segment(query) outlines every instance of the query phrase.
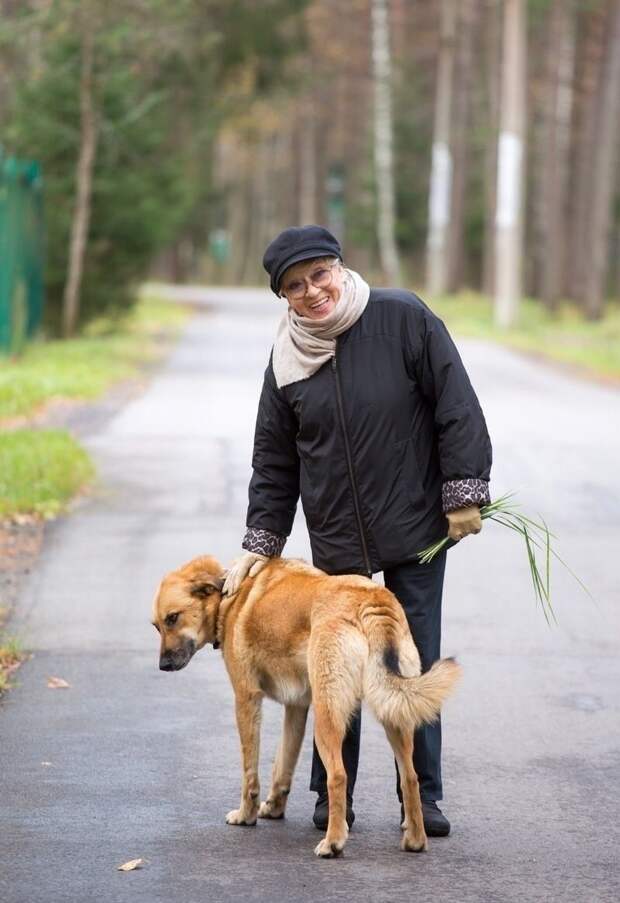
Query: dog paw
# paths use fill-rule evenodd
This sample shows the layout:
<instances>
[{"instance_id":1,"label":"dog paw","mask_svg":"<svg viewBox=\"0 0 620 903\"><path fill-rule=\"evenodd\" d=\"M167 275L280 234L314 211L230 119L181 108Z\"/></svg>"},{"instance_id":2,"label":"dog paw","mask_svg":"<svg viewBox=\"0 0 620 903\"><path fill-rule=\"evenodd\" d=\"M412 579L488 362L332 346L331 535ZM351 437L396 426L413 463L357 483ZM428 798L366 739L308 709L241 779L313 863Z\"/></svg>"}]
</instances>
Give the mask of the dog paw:
<instances>
[{"instance_id":1,"label":"dog paw","mask_svg":"<svg viewBox=\"0 0 620 903\"><path fill-rule=\"evenodd\" d=\"M284 816L284 805L270 800L266 800L260 804L257 817L262 818L275 820L276 819L282 819Z\"/></svg>"},{"instance_id":2,"label":"dog paw","mask_svg":"<svg viewBox=\"0 0 620 903\"><path fill-rule=\"evenodd\" d=\"M231 810L226 816L226 823L230 825L243 826L252 826L256 825L256 817L251 817L247 816L240 810Z\"/></svg>"},{"instance_id":3,"label":"dog paw","mask_svg":"<svg viewBox=\"0 0 620 903\"><path fill-rule=\"evenodd\" d=\"M340 856L345 845L346 839L335 841L328 841L326 837L315 847L314 852L317 857L324 858L334 858Z\"/></svg>"},{"instance_id":4,"label":"dog paw","mask_svg":"<svg viewBox=\"0 0 620 903\"><path fill-rule=\"evenodd\" d=\"M405 829L400 845L401 851L422 852L428 850L428 843L426 837L415 837L406 830Z\"/></svg>"}]
</instances>

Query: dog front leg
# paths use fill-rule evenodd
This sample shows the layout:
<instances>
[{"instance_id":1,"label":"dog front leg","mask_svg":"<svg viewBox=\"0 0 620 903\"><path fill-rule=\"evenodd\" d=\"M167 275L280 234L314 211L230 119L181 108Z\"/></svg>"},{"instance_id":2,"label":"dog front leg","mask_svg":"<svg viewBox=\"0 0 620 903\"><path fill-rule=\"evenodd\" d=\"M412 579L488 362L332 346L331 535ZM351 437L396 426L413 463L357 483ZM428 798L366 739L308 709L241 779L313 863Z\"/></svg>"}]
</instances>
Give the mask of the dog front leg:
<instances>
[{"instance_id":1,"label":"dog front leg","mask_svg":"<svg viewBox=\"0 0 620 903\"><path fill-rule=\"evenodd\" d=\"M259 789L258 765L262 694L257 693L249 693L236 695L236 716L241 745L242 767L242 784L240 805L238 810L233 810L226 815L226 822L231 825L251 826L256 824L258 809Z\"/></svg>"},{"instance_id":2,"label":"dog front leg","mask_svg":"<svg viewBox=\"0 0 620 903\"><path fill-rule=\"evenodd\" d=\"M273 768L271 789L268 797L261 805L258 813L258 817L275 819L283 818L294 772L304 736L308 711L308 707L286 705L285 710L283 734Z\"/></svg>"}]
</instances>

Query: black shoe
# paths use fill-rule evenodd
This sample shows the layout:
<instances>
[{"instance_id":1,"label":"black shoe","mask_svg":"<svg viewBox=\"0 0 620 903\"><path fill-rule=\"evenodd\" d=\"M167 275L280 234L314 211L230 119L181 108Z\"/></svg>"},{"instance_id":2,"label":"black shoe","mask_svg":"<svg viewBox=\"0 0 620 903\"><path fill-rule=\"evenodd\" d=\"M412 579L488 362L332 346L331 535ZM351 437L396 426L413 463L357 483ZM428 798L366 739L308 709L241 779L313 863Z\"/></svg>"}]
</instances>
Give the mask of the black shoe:
<instances>
[{"instance_id":1,"label":"black shoe","mask_svg":"<svg viewBox=\"0 0 620 903\"><path fill-rule=\"evenodd\" d=\"M327 830L329 814L328 793L319 793L317 799L313 816L313 823L317 829L323 831ZM348 827L351 828L355 820L355 815L352 808L352 797L347 794L347 806L346 819Z\"/></svg>"},{"instance_id":2,"label":"black shoe","mask_svg":"<svg viewBox=\"0 0 620 903\"><path fill-rule=\"evenodd\" d=\"M422 800L422 807L424 826L426 834L431 837L440 837L449 835L450 831L450 824L447 818L441 811L435 801L428 801Z\"/></svg>"},{"instance_id":3,"label":"black shoe","mask_svg":"<svg viewBox=\"0 0 620 903\"><path fill-rule=\"evenodd\" d=\"M438 807L436 801L429 801L421 800L424 826L427 836L435 837L446 836L450 834L450 824L448 820ZM405 817L403 805L401 801L401 825Z\"/></svg>"}]
</instances>

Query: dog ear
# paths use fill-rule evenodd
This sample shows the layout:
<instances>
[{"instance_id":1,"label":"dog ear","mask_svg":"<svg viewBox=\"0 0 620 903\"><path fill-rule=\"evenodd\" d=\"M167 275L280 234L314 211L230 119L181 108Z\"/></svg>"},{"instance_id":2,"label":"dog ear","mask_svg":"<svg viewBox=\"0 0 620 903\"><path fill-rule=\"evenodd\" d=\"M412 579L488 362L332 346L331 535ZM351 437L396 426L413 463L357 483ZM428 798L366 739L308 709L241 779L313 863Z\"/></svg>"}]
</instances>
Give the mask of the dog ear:
<instances>
[{"instance_id":1,"label":"dog ear","mask_svg":"<svg viewBox=\"0 0 620 903\"><path fill-rule=\"evenodd\" d=\"M213 577L208 580L203 580L195 581L190 584L190 594L198 598L205 598L214 593L215 592L221 592L224 582L224 577Z\"/></svg>"}]
</instances>

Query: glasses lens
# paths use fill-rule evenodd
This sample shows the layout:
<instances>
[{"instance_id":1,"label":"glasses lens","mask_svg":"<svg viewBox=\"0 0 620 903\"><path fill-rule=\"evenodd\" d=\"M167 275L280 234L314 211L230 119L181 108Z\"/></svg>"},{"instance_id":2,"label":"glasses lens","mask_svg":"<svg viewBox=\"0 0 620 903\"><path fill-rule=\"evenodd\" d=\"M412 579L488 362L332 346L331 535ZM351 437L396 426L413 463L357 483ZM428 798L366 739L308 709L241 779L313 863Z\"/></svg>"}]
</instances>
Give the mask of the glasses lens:
<instances>
[{"instance_id":1,"label":"glasses lens","mask_svg":"<svg viewBox=\"0 0 620 903\"><path fill-rule=\"evenodd\" d=\"M329 285L331 278L331 268L322 267L314 272L311 277L311 280L316 287L323 288Z\"/></svg>"}]
</instances>

